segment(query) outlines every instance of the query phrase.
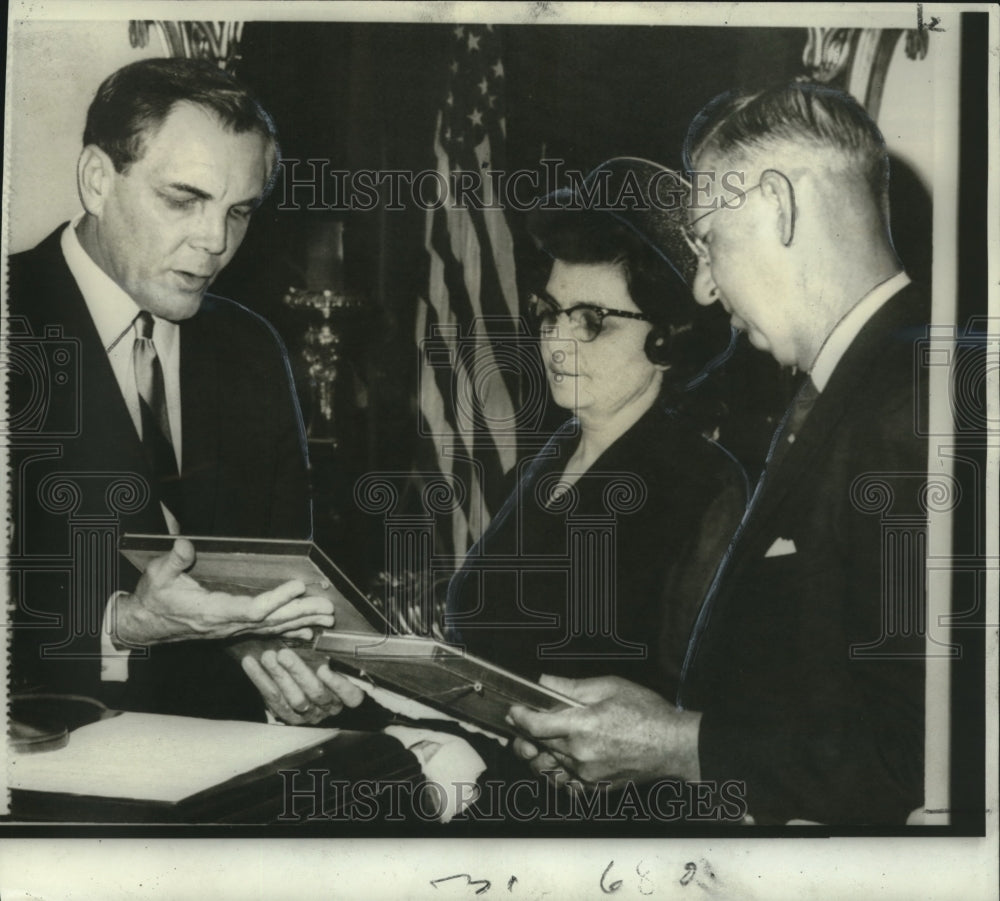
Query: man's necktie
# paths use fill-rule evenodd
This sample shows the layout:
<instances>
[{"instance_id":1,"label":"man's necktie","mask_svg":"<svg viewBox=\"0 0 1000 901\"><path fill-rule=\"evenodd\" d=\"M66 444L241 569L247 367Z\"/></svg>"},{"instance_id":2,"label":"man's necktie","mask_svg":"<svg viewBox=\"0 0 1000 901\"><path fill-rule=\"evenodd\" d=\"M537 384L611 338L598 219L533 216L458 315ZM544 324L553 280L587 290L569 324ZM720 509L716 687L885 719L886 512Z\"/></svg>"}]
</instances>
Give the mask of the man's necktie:
<instances>
[{"instance_id":1,"label":"man's necktie","mask_svg":"<svg viewBox=\"0 0 1000 901\"><path fill-rule=\"evenodd\" d=\"M765 467L765 478L768 472L773 473L795 440L816 400L819 393L811 377L807 376L804 381L775 433Z\"/></svg>"},{"instance_id":2,"label":"man's necktie","mask_svg":"<svg viewBox=\"0 0 1000 901\"><path fill-rule=\"evenodd\" d=\"M183 515L178 468L172 440L167 408L162 367L153 342L154 319L148 311L141 311L135 319L136 336L133 351L133 364L141 416L143 450L159 491L160 499L180 523Z\"/></svg>"},{"instance_id":3,"label":"man's necktie","mask_svg":"<svg viewBox=\"0 0 1000 901\"><path fill-rule=\"evenodd\" d=\"M771 479L796 438L819 395L818 391L811 377L807 376L781 421L772 438L764 468L738 527L717 570L703 601L690 638L686 658L682 668L681 679L677 700L678 706L683 708L687 699L685 695L686 679L694 662L700 640L708 625L715 599L729 566L734 550L739 543L762 493L766 482Z\"/></svg>"}]
</instances>

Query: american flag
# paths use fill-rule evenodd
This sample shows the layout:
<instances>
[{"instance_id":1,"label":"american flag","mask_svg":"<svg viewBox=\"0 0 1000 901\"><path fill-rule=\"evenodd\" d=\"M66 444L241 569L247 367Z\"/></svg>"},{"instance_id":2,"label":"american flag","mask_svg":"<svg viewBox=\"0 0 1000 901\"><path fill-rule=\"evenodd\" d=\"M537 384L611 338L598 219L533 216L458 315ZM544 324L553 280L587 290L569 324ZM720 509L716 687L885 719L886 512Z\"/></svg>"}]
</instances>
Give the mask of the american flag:
<instances>
[{"instance_id":1,"label":"american flag","mask_svg":"<svg viewBox=\"0 0 1000 901\"><path fill-rule=\"evenodd\" d=\"M505 171L504 71L499 33L491 26L457 26L452 30L446 90L438 113L434 144L439 181L463 177L475 185L476 202L457 203L453 191L439 208L427 210L426 243L430 259L428 294L419 302L416 329L422 367L419 394L422 433L434 443L434 466L463 487L463 501L451 516L449 552L460 556L478 539L502 500L502 476L514 465L517 456L516 415L520 376L507 351L519 321L512 236L499 198L494 199L489 171Z\"/></svg>"}]
</instances>

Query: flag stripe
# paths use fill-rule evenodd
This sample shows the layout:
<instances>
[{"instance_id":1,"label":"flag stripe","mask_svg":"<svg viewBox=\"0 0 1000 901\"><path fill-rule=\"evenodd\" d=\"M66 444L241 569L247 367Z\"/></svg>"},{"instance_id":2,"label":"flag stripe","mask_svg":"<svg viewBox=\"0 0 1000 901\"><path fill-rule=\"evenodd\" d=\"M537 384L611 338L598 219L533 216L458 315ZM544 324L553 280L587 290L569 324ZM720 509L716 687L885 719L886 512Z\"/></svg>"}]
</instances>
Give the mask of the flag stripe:
<instances>
[{"instance_id":1,"label":"flag stripe","mask_svg":"<svg viewBox=\"0 0 1000 901\"><path fill-rule=\"evenodd\" d=\"M444 205L427 213L425 245L430 259L428 294L417 317L416 338L422 343L420 405L422 421L433 441L438 469L461 479L467 497L451 521L454 553L463 553L480 535L503 498L504 473L517 461L516 406L520 393L520 376L503 343L517 341L518 304L512 238L504 209L476 209L473 203L458 207L450 195ZM438 115L433 148L439 174L447 181L453 172L477 174L477 198L486 206L493 206L492 185L484 173L504 159L503 72L498 33L489 26L454 26L446 93Z\"/></svg>"}]
</instances>

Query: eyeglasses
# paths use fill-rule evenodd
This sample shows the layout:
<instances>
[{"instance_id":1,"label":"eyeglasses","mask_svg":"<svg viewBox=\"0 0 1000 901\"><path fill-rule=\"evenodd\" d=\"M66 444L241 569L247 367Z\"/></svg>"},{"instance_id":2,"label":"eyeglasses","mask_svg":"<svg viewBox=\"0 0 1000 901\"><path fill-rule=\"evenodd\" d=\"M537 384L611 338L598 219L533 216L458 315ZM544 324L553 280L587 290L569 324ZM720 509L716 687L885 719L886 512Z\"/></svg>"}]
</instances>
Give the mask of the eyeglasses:
<instances>
[{"instance_id":1,"label":"eyeglasses","mask_svg":"<svg viewBox=\"0 0 1000 901\"><path fill-rule=\"evenodd\" d=\"M706 263L710 263L710 253L708 245L704 239L695 232L693 225L721 210L735 210L741 208L747 195L756 189L761 187L761 183L757 184L739 193L738 199L730 204L723 203L692 220L684 230L684 236L691 250L702 260Z\"/></svg>"},{"instance_id":2,"label":"eyeglasses","mask_svg":"<svg viewBox=\"0 0 1000 901\"><path fill-rule=\"evenodd\" d=\"M528 298L528 310L541 329L543 334L548 330L556 329L559 316L565 315L575 336L584 343L594 341L602 332L604 319L609 316L645 321L649 321L649 317L644 314L608 308L588 303L579 303L565 309L560 307L550 298L533 294Z\"/></svg>"}]
</instances>

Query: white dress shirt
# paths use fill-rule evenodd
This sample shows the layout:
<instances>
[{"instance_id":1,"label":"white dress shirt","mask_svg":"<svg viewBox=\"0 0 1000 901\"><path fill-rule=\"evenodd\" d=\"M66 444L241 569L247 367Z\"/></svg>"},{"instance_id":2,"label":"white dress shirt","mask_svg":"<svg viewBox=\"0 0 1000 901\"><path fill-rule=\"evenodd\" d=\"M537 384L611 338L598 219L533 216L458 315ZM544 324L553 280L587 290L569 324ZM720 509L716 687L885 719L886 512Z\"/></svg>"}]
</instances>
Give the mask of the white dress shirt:
<instances>
[{"instance_id":1,"label":"white dress shirt","mask_svg":"<svg viewBox=\"0 0 1000 901\"><path fill-rule=\"evenodd\" d=\"M823 344L811 369L810 376L818 392L823 391L837 365L846 351L865 325L888 300L910 283L910 279L905 271L900 271L876 286L842 317Z\"/></svg>"},{"instance_id":2,"label":"white dress shirt","mask_svg":"<svg viewBox=\"0 0 1000 901\"><path fill-rule=\"evenodd\" d=\"M79 242L76 229L82 218L82 214L72 221L61 234L61 249L69 269L81 292L105 350L137 434L142 438L142 426L138 392L133 367L134 323L140 309L133 299L106 273L90 257ZM182 445L180 395L180 330L176 323L154 316L153 339L163 372L165 396L173 446L180 471ZM129 651L116 649L111 640L110 619L113 603L109 602L106 608L102 630L102 681L126 681ZM170 534L179 534L179 525L169 510L161 504Z\"/></svg>"}]
</instances>

